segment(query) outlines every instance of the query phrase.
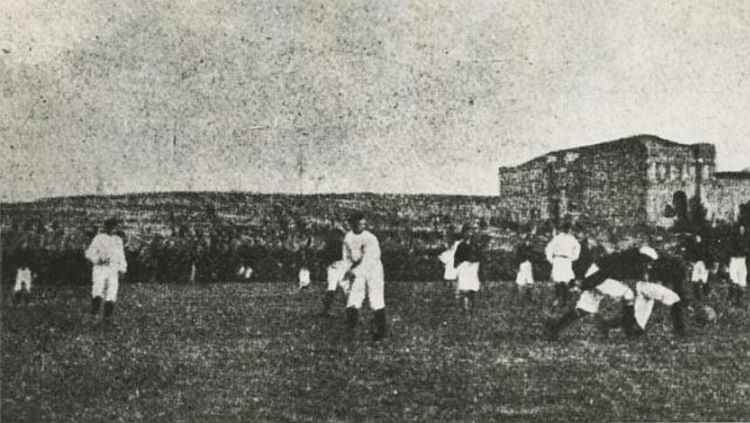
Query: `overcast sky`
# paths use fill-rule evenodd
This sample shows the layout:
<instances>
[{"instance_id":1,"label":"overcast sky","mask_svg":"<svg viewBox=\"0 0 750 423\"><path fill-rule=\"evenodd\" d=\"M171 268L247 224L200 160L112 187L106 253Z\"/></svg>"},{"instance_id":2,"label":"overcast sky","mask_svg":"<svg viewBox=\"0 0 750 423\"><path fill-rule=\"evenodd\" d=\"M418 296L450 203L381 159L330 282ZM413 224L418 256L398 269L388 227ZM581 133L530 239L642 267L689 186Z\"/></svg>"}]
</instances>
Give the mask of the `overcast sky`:
<instances>
[{"instance_id":1,"label":"overcast sky","mask_svg":"<svg viewBox=\"0 0 750 423\"><path fill-rule=\"evenodd\" d=\"M750 166L750 3L741 1L540 1L332 1L326 0L274 1L0 0L0 129L3 201L63 195L178 190L233 190L271 192L335 192L350 191L496 194L498 166L520 163L548 151L646 133L683 143L708 142L716 144L719 170L737 170Z\"/></svg>"}]
</instances>

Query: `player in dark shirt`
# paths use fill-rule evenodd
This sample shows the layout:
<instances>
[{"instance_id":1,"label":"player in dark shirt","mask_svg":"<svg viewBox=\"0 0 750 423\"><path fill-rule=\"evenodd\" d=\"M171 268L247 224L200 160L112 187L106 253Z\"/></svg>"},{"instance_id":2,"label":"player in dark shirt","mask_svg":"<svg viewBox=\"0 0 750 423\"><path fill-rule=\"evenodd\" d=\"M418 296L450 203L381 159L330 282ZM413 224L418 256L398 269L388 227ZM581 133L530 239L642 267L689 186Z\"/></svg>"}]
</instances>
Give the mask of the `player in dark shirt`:
<instances>
[{"instance_id":1,"label":"player in dark shirt","mask_svg":"<svg viewBox=\"0 0 750 423\"><path fill-rule=\"evenodd\" d=\"M610 328L621 326L627 337L643 334L650 316L654 300L670 306L670 314L675 334L681 336L685 334L684 305L684 282L687 278L687 268L680 259L661 253L657 259L648 263L644 275L644 280L635 283L635 305L631 308L623 306L623 314L615 319L601 321L601 328L605 338L608 334Z\"/></svg>"},{"instance_id":2,"label":"player in dark shirt","mask_svg":"<svg viewBox=\"0 0 750 423\"><path fill-rule=\"evenodd\" d=\"M330 310L334 299L335 293L339 285L342 285L343 280L348 267L343 258L343 244L344 232L342 228L333 227L326 234L324 240L324 247L322 253L322 260L327 272L327 288L323 299L322 314L325 316L331 316ZM346 292L346 282L343 285Z\"/></svg>"},{"instance_id":3,"label":"player in dark shirt","mask_svg":"<svg viewBox=\"0 0 750 423\"><path fill-rule=\"evenodd\" d=\"M532 259L533 255L532 247L528 235L524 235L524 237L516 248L514 254L514 266L517 270L516 284L515 287L517 293L522 293L524 301L528 302L532 302L532 290L534 282Z\"/></svg>"},{"instance_id":4,"label":"player in dark shirt","mask_svg":"<svg viewBox=\"0 0 750 423\"><path fill-rule=\"evenodd\" d=\"M600 257L588 272L588 276L580 283L581 295L574 308L558 318L545 322L545 334L548 339L555 340L562 330L580 318L588 314L597 315L599 308L599 304L605 296L622 301L622 313L617 322L623 329L627 337L635 335L634 303L635 297L633 290L621 281L645 280L649 265L659 257L652 247L645 246L618 252ZM605 328L610 325L602 324Z\"/></svg>"},{"instance_id":5,"label":"player in dark shirt","mask_svg":"<svg viewBox=\"0 0 750 423\"><path fill-rule=\"evenodd\" d=\"M475 307L476 295L480 287L479 272L479 268L481 259L480 254L480 249L476 237L477 226L472 223L463 224L461 240L456 249L454 256L454 263L457 273L457 294L462 303L463 311L473 311Z\"/></svg>"},{"instance_id":6,"label":"player in dark shirt","mask_svg":"<svg viewBox=\"0 0 750 423\"><path fill-rule=\"evenodd\" d=\"M729 259L728 268L730 281L728 298L734 305L739 307L743 305L743 298L747 283L747 257L750 250L750 238L746 232L746 228L739 224L729 237L728 241Z\"/></svg>"},{"instance_id":7,"label":"player in dark shirt","mask_svg":"<svg viewBox=\"0 0 750 423\"><path fill-rule=\"evenodd\" d=\"M650 265L647 272L647 280L661 285L675 293L678 297L678 301L670 305L670 315L672 320L674 332L678 335L685 335L684 308L684 302L679 299L684 298L684 282L687 278L687 269L684 263L678 258L662 253L657 260ZM636 293L639 291L637 286Z\"/></svg>"}]
</instances>

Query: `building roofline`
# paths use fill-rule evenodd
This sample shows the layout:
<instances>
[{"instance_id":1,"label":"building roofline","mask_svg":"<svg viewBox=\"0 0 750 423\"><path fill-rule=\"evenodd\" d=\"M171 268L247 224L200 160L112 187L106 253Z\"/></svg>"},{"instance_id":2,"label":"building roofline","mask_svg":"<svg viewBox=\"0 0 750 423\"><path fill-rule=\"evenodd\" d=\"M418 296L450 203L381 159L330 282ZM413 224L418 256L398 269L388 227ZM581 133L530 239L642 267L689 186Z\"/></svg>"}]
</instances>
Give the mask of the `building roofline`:
<instances>
[{"instance_id":1,"label":"building roofline","mask_svg":"<svg viewBox=\"0 0 750 423\"><path fill-rule=\"evenodd\" d=\"M698 145L704 145L707 143L686 144L668 140L651 134L639 134L613 140L605 141L587 145L558 150L554 150L526 161L514 166L506 166L500 167L500 170L507 169L514 169L521 168L544 159L545 157L567 153L576 153L585 152L605 146L629 142L637 142L645 146L645 141L652 141L665 146L674 147L690 147Z\"/></svg>"},{"instance_id":2,"label":"building roofline","mask_svg":"<svg viewBox=\"0 0 750 423\"><path fill-rule=\"evenodd\" d=\"M744 171L733 171L715 172L713 176L717 179L727 179L746 180L750 180L750 172L742 170Z\"/></svg>"}]
</instances>

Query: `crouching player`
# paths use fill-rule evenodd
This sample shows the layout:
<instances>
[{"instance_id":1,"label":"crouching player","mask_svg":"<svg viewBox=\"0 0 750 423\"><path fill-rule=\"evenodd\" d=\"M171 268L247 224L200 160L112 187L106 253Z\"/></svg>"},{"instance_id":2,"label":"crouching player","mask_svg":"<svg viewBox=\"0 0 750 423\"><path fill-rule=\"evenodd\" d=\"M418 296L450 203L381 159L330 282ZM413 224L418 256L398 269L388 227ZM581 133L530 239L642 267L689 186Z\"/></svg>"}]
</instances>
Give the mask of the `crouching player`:
<instances>
[{"instance_id":1,"label":"crouching player","mask_svg":"<svg viewBox=\"0 0 750 423\"><path fill-rule=\"evenodd\" d=\"M604 256L592 265L585 278L580 285L582 292L578 301L573 309L556 319L545 322L545 335L550 340L556 340L561 331L580 318L588 314L597 315L601 300L606 297L622 301L622 313L617 324L621 326L628 337L635 336L634 304L635 296L633 290L620 281L629 280L644 280L648 265L657 259L658 255L654 249L646 245L638 249L630 249ZM602 328L610 327L610 322L602 322Z\"/></svg>"},{"instance_id":2,"label":"crouching player","mask_svg":"<svg viewBox=\"0 0 750 423\"><path fill-rule=\"evenodd\" d=\"M354 338L359 319L359 313L366 295L369 302L370 308L374 311L372 340L379 341L386 336L387 326L384 297L384 274L381 259L381 253L378 240L375 235L365 229L366 221L362 213L354 213L349 220L351 229L344 237L343 246L344 258L348 264L348 269L343 277L351 281L347 302L346 314L347 324L350 339Z\"/></svg>"},{"instance_id":3,"label":"crouching player","mask_svg":"<svg viewBox=\"0 0 750 423\"><path fill-rule=\"evenodd\" d=\"M93 263L92 278L92 298L91 313L93 317L97 316L104 301L104 311L103 316L106 323L111 323L118 291L119 277L126 272L127 266L122 239L114 234L117 226L117 219L111 218L104 222L103 232L96 235L85 252L85 257Z\"/></svg>"},{"instance_id":4,"label":"crouching player","mask_svg":"<svg viewBox=\"0 0 750 423\"><path fill-rule=\"evenodd\" d=\"M637 324L626 336L641 335L645 330L655 303L659 302L669 307L674 332L679 336L685 335L684 304L681 300L684 296L683 283L687 275L687 270L684 264L676 258L661 254L657 259L648 264L645 276L646 281L638 281L635 285L635 300L633 310L633 317L623 316L622 320L633 322ZM603 329L605 336L609 328L617 325L605 322Z\"/></svg>"}]
</instances>

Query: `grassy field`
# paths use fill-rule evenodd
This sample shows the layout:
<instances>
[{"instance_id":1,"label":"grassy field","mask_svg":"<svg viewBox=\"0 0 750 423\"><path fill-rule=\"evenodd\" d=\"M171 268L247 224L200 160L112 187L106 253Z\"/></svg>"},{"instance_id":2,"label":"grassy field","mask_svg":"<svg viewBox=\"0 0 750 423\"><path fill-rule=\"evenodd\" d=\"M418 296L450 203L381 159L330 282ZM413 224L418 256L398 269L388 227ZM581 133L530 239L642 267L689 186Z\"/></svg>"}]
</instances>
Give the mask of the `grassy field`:
<instances>
[{"instance_id":1,"label":"grassy field","mask_svg":"<svg viewBox=\"0 0 750 423\"><path fill-rule=\"evenodd\" d=\"M2 313L2 421L531 421L749 420L750 416L750 312L725 308L723 300L713 299L720 317L714 326L691 326L689 336L678 340L672 335L665 309L658 307L647 336L628 342L618 333L602 341L590 319L584 319L553 343L541 340L541 321L554 311L549 296L526 306L513 295L509 284L486 284L475 316L460 315L450 292L438 283L388 283L386 293L391 335L386 343L372 345L366 333L370 312L365 313L358 340L348 343L343 340L343 297L337 297L339 318L320 318L321 287L299 293L291 284L220 284L209 286L122 285L116 325L108 329L88 320L88 287L38 289L30 307L13 307L5 297Z\"/></svg>"}]
</instances>

